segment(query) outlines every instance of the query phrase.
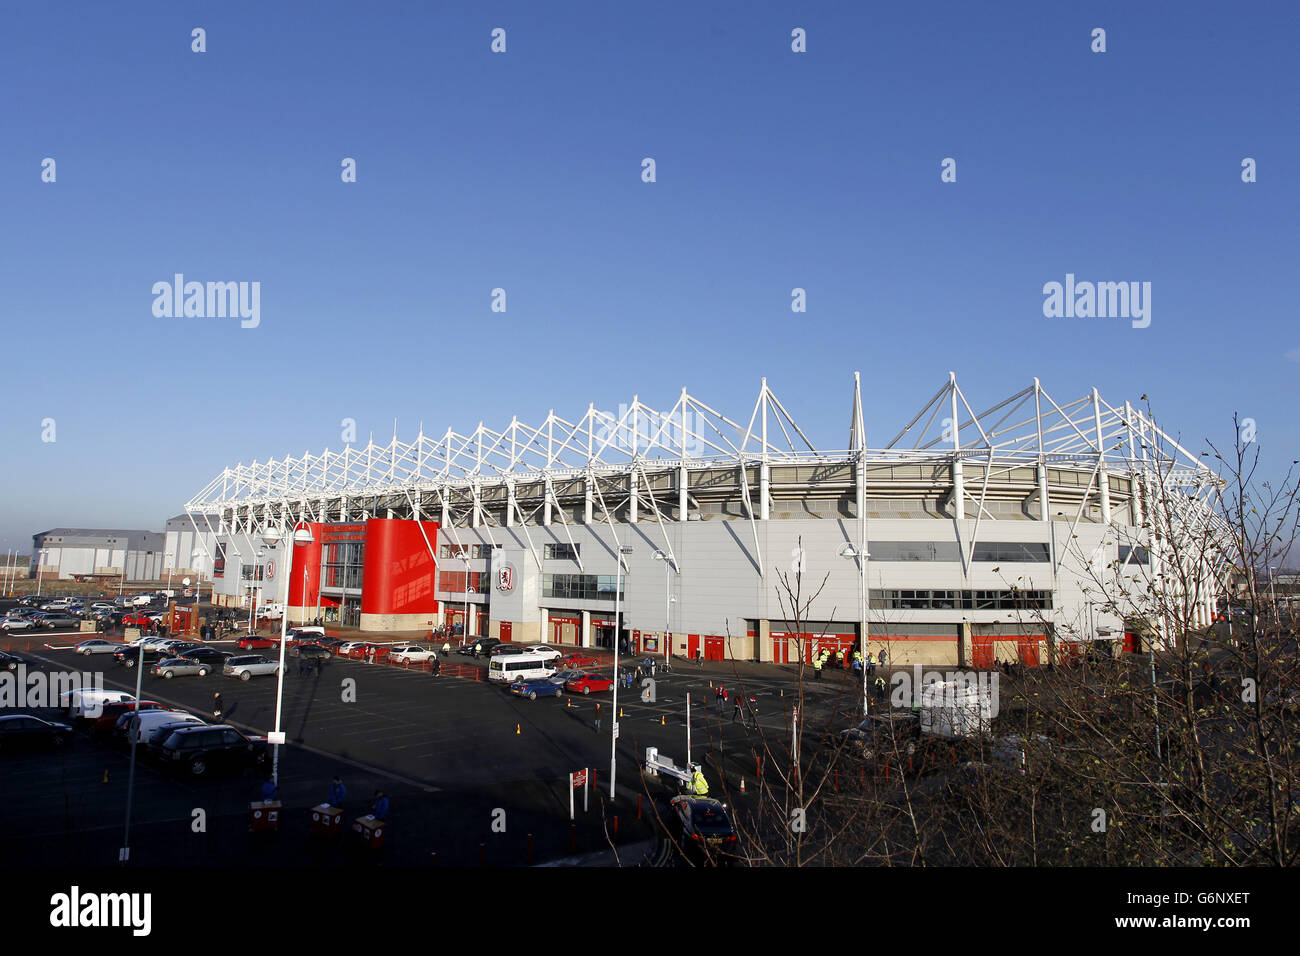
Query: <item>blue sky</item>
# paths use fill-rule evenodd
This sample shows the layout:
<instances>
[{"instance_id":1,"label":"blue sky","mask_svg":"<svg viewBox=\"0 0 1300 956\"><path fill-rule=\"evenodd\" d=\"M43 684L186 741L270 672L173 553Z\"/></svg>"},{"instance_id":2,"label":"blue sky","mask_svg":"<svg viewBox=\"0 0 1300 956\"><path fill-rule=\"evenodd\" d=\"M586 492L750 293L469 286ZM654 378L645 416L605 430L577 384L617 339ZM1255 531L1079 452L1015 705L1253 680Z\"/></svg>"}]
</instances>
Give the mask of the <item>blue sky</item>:
<instances>
[{"instance_id":1,"label":"blue sky","mask_svg":"<svg viewBox=\"0 0 1300 956\"><path fill-rule=\"evenodd\" d=\"M140 2L5 5L0 16L0 299L10 385L1 417L0 548L29 548L31 534L58 525L156 528L225 465L341 446L340 421L355 418L359 436L472 428L608 407L632 398L668 409L683 386L731 417L747 417L763 375L819 447L844 447L853 370L863 371L869 444L884 444L955 371L973 406L991 406L1037 377L1061 401L1097 388L1113 403L1149 394L1157 416L1194 448L1231 445L1233 412L1255 419L1267 471L1279 472L1297 450L1297 276L1300 139L1295 114L1300 6L1291 3L535 4ZM189 280L261 282L260 326L245 330L235 318L155 318L151 286L180 272ZM1152 283L1152 320L1044 318L1042 286L1066 277ZM939 182L944 157L957 159L957 183ZM1258 183L1241 182L1242 158L1258 161ZM340 182L342 158L357 160L357 183ZM1106 29L1107 53L1090 52L1092 28ZM791 313L792 288L807 290L807 313ZM507 53L489 51L494 27L507 30ZM657 183L641 182L642 157L656 159ZM207 30L207 53L191 52L192 28ZM790 51L793 28L806 29L808 53ZM57 182L41 182L43 158L56 159ZM507 290L507 312L490 311L495 287ZM56 441L42 442L43 419L54 419Z\"/></svg>"}]
</instances>

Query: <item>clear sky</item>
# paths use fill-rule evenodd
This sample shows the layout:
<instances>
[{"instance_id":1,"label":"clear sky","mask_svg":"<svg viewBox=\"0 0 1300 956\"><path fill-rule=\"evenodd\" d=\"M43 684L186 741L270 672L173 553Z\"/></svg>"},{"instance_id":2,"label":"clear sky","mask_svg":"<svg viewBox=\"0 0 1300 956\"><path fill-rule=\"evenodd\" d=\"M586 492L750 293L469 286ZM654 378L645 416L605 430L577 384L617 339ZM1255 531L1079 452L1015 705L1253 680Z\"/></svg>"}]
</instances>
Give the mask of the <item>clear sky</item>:
<instances>
[{"instance_id":1,"label":"clear sky","mask_svg":"<svg viewBox=\"0 0 1300 956\"><path fill-rule=\"evenodd\" d=\"M157 528L225 465L341 446L340 422L355 419L359 438L459 429L608 409L632 397L668 409L683 386L731 417L748 417L762 375L819 447L845 447L853 370L863 371L869 445L883 445L955 371L973 406L989 407L1037 377L1061 401L1097 388L1113 403L1149 395L1156 415L1194 449L1232 444L1232 413L1254 419L1267 467L1279 472L1297 451L1300 128L1296 121L1300 3L934 3L284 3L140 1L3 5L0 14L0 301L8 386L0 417L0 548L30 548L30 535L55 525ZM153 285L178 273L193 281L260 282L260 325L243 329L238 318L155 317ZM1149 327L1121 318L1045 318L1043 285L1081 280L1151 282ZM955 158L957 182L941 182L941 160ZM1257 183L1242 183L1243 158L1257 161ZM356 159L357 182L341 182L343 158ZM807 312L791 312L793 288L806 289ZM491 312L493 288L506 289L506 313ZM206 29L206 53L191 51L193 28ZM806 30L807 53L791 51L793 29ZM656 160L656 183L641 181L644 157ZM506 30L506 53L491 52L496 27ZM55 183L41 181L44 158L55 159ZM1091 51L1096 27L1106 30L1104 54Z\"/></svg>"}]
</instances>

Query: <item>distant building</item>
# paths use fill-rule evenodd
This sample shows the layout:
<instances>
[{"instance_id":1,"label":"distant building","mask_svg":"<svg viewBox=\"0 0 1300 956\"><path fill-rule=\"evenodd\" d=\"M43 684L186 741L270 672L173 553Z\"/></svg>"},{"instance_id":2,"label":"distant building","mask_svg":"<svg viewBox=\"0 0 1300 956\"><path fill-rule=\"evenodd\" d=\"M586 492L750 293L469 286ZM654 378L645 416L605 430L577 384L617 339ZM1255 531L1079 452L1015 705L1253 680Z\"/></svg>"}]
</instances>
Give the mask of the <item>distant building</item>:
<instances>
[{"instance_id":1,"label":"distant building","mask_svg":"<svg viewBox=\"0 0 1300 956\"><path fill-rule=\"evenodd\" d=\"M124 576L128 580L156 579L165 571L163 565L165 537L162 533L136 529L107 529L55 528L33 535L33 550L28 576L34 578L38 573L66 580L79 576L98 574Z\"/></svg>"}]
</instances>

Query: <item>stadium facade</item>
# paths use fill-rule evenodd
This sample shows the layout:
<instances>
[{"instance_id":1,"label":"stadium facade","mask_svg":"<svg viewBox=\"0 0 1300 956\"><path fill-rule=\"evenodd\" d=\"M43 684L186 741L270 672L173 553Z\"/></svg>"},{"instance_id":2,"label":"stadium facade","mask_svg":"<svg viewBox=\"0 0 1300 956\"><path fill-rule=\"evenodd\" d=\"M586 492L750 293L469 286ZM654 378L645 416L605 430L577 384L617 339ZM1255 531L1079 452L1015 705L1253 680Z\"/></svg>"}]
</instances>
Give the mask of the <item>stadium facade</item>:
<instances>
[{"instance_id":1,"label":"stadium facade","mask_svg":"<svg viewBox=\"0 0 1300 956\"><path fill-rule=\"evenodd\" d=\"M987 666L999 659L1043 663L1059 643L1123 634L1122 609L1101 599L1108 588L1150 581L1183 557L1168 546L1166 502L1178 502L1173 520L1187 528L1209 528L1217 479L1209 469L1130 403L1111 405L1094 391L1070 402L1057 403L1037 382L977 414L952 375L892 440L875 448L867 444L860 383L855 375L845 449L817 450L764 379L748 417L730 418L686 392L664 413L634 399L615 413L589 408L576 422L551 413L539 426L513 420L503 429L426 436L226 468L186 504L199 541L211 541L215 601L241 607L255 599L284 601L291 621L324 616L376 632L464 621L469 634L582 646L608 646L619 637L637 652L789 662L820 647L851 649L865 631L867 651L887 650L892 662ZM1193 616L1209 623L1219 594L1211 560L1199 557ZM293 545L294 530L309 529L312 541Z\"/></svg>"}]
</instances>

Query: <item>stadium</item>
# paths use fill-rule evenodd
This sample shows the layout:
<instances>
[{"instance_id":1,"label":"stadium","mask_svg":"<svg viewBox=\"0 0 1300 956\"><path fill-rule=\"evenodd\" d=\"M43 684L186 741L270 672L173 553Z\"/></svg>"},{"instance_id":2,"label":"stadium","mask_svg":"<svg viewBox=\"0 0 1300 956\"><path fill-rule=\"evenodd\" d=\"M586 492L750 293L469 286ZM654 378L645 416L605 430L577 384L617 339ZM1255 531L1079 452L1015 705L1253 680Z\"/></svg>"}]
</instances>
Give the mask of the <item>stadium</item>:
<instances>
[{"instance_id":1,"label":"stadium","mask_svg":"<svg viewBox=\"0 0 1300 956\"><path fill-rule=\"evenodd\" d=\"M869 446L860 379L854 376L842 450L817 449L764 378L747 414L731 418L683 390L673 408L660 412L634 398L615 413L589 408L573 421L551 412L543 422L418 437L226 468L185 505L198 541L209 542L215 602L240 608L254 601L283 601L291 622L323 616L370 632L412 631L461 622L467 634L579 647L620 645L631 652L779 662L808 661L816 648L886 650L892 663L979 666L1010 660L1042 665L1067 642L1119 639L1125 632L1121 611L1098 598L1107 584L1153 579L1185 557L1170 543L1169 520L1199 534L1211 527L1216 475L1133 404L1109 404L1096 392L1058 403L1037 382L977 413L951 373L931 399L883 445ZM1193 617L1200 624L1211 622L1219 593L1213 561L1194 557Z\"/></svg>"}]
</instances>

